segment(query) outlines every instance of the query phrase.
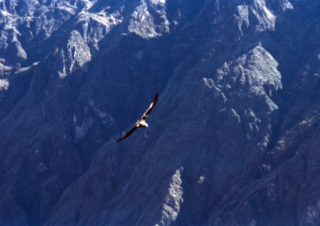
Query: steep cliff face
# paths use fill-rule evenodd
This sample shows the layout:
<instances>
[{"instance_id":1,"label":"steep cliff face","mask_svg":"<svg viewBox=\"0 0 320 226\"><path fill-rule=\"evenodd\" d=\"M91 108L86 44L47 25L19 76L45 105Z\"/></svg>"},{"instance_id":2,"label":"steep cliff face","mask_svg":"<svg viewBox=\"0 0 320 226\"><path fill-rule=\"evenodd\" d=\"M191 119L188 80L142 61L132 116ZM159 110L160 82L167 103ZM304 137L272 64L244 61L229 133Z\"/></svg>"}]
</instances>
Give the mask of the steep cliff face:
<instances>
[{"instance_id":1,"label":"steep cliff face","mask_svg":"<svg viewBox=\"0 0 320 226\"><path fill-rule=\"evenodd\" d=\"M260 0L230 1L206 0L201 2L161 0L118 1L82 0L68 1L4 0L0 4L0 150L0 221L2 225L318 225L320 221L319 166L319 90L319 17L320 3L315 0ZM158 104L148 119L149 128L139 130L121 143L115 142L145 110L155 93L160 95Z\"/></svg>"}]
</instances>

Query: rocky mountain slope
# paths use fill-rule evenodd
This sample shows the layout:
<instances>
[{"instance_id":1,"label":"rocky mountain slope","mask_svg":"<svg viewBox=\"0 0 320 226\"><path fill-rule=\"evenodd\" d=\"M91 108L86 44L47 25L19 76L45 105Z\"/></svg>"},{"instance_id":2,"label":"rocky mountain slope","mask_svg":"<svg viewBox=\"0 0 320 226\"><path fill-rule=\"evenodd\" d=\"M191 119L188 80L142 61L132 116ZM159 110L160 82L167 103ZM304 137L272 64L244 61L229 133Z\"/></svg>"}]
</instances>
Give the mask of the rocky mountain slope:
<instances>
[{"instance_id":1,"label":"rocky mountain slope","mask_svg":"<svg viewBox=\"0 0 320 226\"><path fill-rule=\"evenodd\" d=\"M320 157L318 151L320 131L320 48L318 42L320 35L319 2L315 0L205 0L201 1L185 0L2 0L0 4L0 132L0 225L7 225L251 225L320 225L319 165ZM155 93L159 93L159 102L148 120L150 127L136 132L129 138L120 143L115 142L145 110Z\"/></svg>"}]
</instances>

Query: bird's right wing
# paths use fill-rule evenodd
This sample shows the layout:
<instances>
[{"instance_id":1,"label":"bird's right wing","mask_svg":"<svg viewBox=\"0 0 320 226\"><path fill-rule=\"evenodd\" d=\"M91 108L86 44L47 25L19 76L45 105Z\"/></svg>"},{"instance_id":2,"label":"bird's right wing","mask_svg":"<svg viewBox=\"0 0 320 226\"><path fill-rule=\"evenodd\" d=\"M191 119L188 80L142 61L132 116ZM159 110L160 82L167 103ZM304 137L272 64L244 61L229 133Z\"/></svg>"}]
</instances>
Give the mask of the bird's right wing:
<instances>
[{"instance_id":1,"label":"bird's right wing","mask_svg":"<svg viewBox=\"0 0 320 226\"><path fill-rule=\"evenodd\" d=\"M118 139L117 142L119 142L124 139L125 139L131 135L138 127L134 127L129 131L128 131L126 135Z\"/></svg>"}]
</instances>

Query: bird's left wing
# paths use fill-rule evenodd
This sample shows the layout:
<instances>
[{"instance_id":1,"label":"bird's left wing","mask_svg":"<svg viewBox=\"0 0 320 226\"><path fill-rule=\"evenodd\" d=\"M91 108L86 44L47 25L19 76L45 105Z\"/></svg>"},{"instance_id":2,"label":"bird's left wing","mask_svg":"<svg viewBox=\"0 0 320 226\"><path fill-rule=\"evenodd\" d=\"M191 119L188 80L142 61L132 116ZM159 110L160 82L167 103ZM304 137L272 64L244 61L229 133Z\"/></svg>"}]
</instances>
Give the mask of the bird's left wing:
<instances>
[{"instance_id":1,"label":"bird's left wing","mask_svg":"<svg viewBox=\"0 0 320 226\"><path fill-rule=\"evenodd\" d=\"M144 114L143 113L142 119L146 119L148 115L153 109L158 100L158 94L156 94L153 101L150 105L149 107Z\"/></svg>"}]
</instances>

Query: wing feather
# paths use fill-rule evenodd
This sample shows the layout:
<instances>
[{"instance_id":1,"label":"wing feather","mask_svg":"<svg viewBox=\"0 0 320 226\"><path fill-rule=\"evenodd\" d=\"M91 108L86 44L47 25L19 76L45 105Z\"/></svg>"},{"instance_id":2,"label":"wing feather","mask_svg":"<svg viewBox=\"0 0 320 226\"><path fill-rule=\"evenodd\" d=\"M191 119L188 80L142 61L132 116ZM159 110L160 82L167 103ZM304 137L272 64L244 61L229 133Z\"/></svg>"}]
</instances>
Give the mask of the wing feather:
<instances>
[{"instance_id":1,"label":"wing feather","mask_svg":"<svg viewBox=\"0 0 320 226\"><path fill-rule=\"evenodd\" d=\"M119 142L124 139L125 139L131 135L138 127L134 127L129 131L128 131L126 135L118 139L117 142Z\"/></svg>"},{"instance_id":2,"label":"wing feather","mask_svg":"<svg viewBox=\"0 0 320 226\"><path fill-rule=\"evenodd\" d=\"M153 109L158 100L158 94L156 94L153 101L150 105L149 107L144 114L143 113L142 119L146 119L149 114Z\"/></svg>"}]
</instances>

